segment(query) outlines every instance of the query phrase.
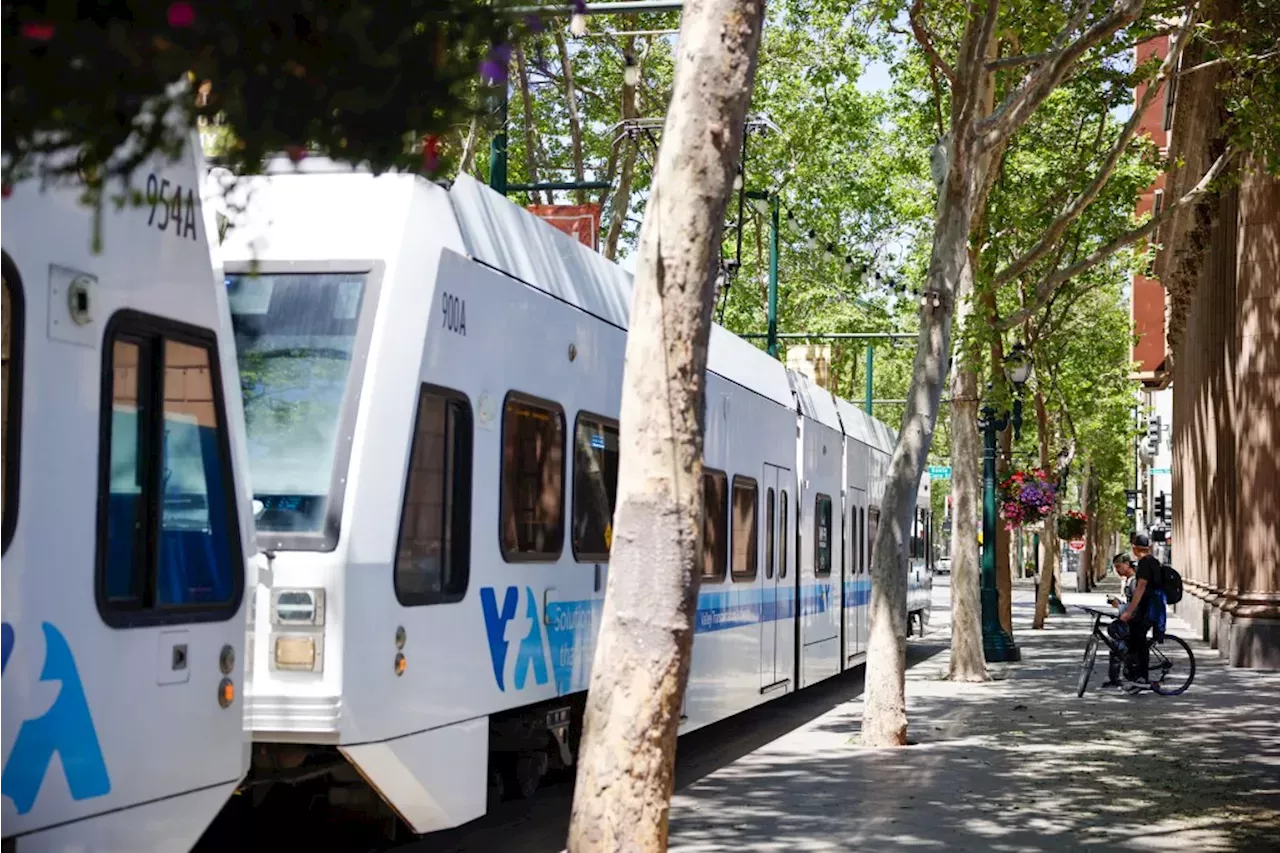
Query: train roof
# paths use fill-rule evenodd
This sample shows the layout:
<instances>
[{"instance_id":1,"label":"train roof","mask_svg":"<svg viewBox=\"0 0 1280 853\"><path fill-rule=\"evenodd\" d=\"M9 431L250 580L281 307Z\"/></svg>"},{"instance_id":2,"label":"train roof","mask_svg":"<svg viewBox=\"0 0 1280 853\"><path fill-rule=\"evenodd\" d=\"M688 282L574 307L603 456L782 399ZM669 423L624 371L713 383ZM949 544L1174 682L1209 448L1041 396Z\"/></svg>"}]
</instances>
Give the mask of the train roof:
<instances>
[{"instance_id":1,"label":"train roof","mask_svg":"<svg viewBox=\"0 0 1280 853\"><path fill-rule=\"evenodd\" d=\"M413 216L423 212L433 217L431 229L451 248L625 330L634 290L632 274L468 175L460 175L448 190L417 175L386 173L379 176L320 157L310 157L296 164L282 157L268 162L265 172L270 178L307 177L290 186L287 196L262 178L243 179L226 203L215 188L209 201L236 225L221 248L228 260L248 260L390 259L405 239L414 239ZM710 335L708 368L720 376L888 453L894 441L888 427L796 373L791 375L784 365L752 344L714 323ZM303 217L307 226L265 235L272 220L281 216ZM336 200L348 216L332 216ZM209 182L215 185L223 178L214 173ZM426 200L421 208L414 198Z\"/></svg>"},{"instance_id":2,"label":"train roof","mask_svg":"<svg viewBox=\"0 0 1280 853\"><path fill-rule=\"evenodd\" d=\"M800 413L839 432L844 432L836 405L834 395L805 375L787 368L787 374L796 397Z\"/></svg>"},{"instance_id":3,"label":"train roof","mask_svg":"<svg viewBox=\"0 0 1280 853\"><path fill-rule=\"evenodd\" d=\"M629 311L634 291L632 274L471 177L463 174L454 183L449 194L467 253L476 260L503 271L623 329L629 328ZM788 408L796 406L783 364L714 323L709 344L708 367L715 373Z\"/></svg>"},{"instance_id":4,"label":"train roof","mask_svg":"<svg viewBox=\"0 0 1280 853\"><path fill-rule=\"evenodd\" d=\"M886 426L850 402L837 397L835 401L846 435L860 442L887 454L892 453L893 443Z\"/></svg>"}]
</instances>

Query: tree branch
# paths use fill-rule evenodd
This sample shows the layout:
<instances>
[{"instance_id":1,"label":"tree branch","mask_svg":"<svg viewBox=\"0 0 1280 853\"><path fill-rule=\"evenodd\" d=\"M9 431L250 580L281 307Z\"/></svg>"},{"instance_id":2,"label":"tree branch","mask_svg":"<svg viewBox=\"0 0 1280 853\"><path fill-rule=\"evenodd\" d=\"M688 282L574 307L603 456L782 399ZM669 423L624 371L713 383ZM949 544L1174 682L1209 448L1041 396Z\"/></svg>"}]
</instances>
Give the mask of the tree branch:
<instances>
[{"instance_id":1,"label":"tree branch","mask_svg":"<svg viewBox=\"0 0 1280 853\"><path fill-rule=\"evenodd\" d=\"M985 65L986 70L999 70L1026 64L1038 64L1054 55L1055 51L1050 50L1034 54L1023 54L1003 57L989 61Z\"/></svg>"},{"instance_id":2,"label":"tree branch","mask_svg":"<svg viewBox=\"0 0 1280 853\"><path fill-rule=\"evenodd\" d=\"M1259 61L1271 58L1276 56L1280 56L1280 49L1263 54L1247 56L1238 58L1222 57L1202 63L1180 71L1176 76L1181 78L1193 73L1223 64L1241 60L1250 60Z\"/></svg>"},{"instance_id":3,"label":"tree branch","mask_svg":"<svg viewBox=\"0 0 1280 853\"><path fill-rule=\"evenodd\" d=\"M977 135L984 146L990 146L1017 130L1054 90L1081 55L1100 42L1137 20L1143 7L1144 0L1115 0L1110 10L1073 40L1069 41L1071 35L1078 28L1090 4L1084 3L1056 38L1049 57L1027 75L992 114L976 126ZM1191 0L1188 13L1189 18L1196 1Z\"/></svg>"},{"instance_id":4,"label":"tree branch","mask_svg":"<svg viewBox=\"0 0 1280 853\"><path fill-rule=\"evenodd\" d=\"M1034 314L1050 300L1061 284L1089 269L1118 251L1146 237L1176 211L1197 201L1208 192L1212 184L1226 167L1236 152L1229 148L1214 163L1197 184L1179 199L1142 225L1116 237L1077 262L1048 275L1037 284L1033 301L1000 322L997 327L1002 331L1013 327Z\"/></svg>"},{"instance_id":5,"label":"tree branch","mask_svg":"<svg viewBox=\"0 0 1280 853\"><path fill-rule=\"evenodd\" d=\"M921 14L924 0L914 0L909 12L909 21L915 38L927 55L930 61L930 67L940 72L954 83L955 79L955 71L942 57L935 48L932 38L921 18Z\"/></svg>"},{"instance_id":6,"label":"tree branch","mask_svg":"<svg viewBox=\"0 0 1280 853\"><path fill-rule=\"evenodd\" d=\"M1193 12L1188 12L1176 41L1161 65L1159 71L1144 93L1090 184L1063 209L1032 248L996 275L996 285L1002 284L1020 276L1052 249L1066 230L1096 198L1107 183L1141 124L1147 108L1157 95L1162 85L1177 66L1177 61L1189 38L1189 33L1194 21Z\"/></svg>"}]
</instances>

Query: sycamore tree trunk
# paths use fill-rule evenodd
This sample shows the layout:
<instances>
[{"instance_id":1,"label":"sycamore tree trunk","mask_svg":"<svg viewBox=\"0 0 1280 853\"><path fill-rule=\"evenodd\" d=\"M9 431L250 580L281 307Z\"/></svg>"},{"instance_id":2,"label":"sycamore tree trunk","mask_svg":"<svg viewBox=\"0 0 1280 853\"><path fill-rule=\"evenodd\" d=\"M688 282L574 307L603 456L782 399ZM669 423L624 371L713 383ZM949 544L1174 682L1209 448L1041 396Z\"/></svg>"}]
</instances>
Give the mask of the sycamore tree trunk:
<instances>
[{"instance_id":1,"label":"sycamore tree trunk","mask_svg":"<svg viewBox=\"0 0 1280 853\"><path fill-rule=\"evenodd\" d=\"M515 49L524 123L524 139L526 170L529 183L535 184L539 182L536 133L529 82L529 77L525 54L518 41ZM539 191L531 191L530 198L535 205L544 203ZM550 192L546 201L551 202Z\"/></svg>"},{"instance_id":2,"label":"sycamore tree trunk","mask_svg":"<svg viewBox=\"0 0 1280 853\"><path fill-rule=\"evenodd\" d=\"M1056 516L1051 514L1045 523L1045 528L1040 537L1039 571L1036 602L1033 621L1033 629L1043 629L1048 613L1050 585L1057 556ZM1047 410L1044 400L1043 392L1037 390L1035 397L1037 431L1039 443L1040 467L1046 471L1050 471L1049 444L1049 428Z\"/></svg>"},{"instance_id":3,"label":"sycamore tree trunk","mask_svg":"<svg viewBox=\"0 0 1280 853\"><path fill-rule=\"evenodd\" d=\"M905 659L907 578L904 545L909 534L919 482L935 428L941 391L949 366L952 325L956 309L958 285L968 264L968 240L980 178L975 174L977 158L967 131L955 135L958 141L938 148L939 200L924 302L920 309L918 341L905 412L888 470L874 550L862 741L867 746L894 746L906 744ZM953 504L953 597L963 578L956 576L956 561L966 549L975 552L974 531L972 507L967 511L957 498ZM953 434L953 445L963 439Z\"/></svg>"},{"instance_id":4,"label":"sycamore tree trunk","mask_svg":"<svg viewBox=\"0 0 1280 853\"><path fill-rule=\"evenodd\" d=\"M714 291L714 274L752 87L764 10L763 0L689 0L684 7L677 50L672 98L663 133L656 175L641 232L622 391L619 480L608 585L592 671L568 839L571 851L665 851L679 714L689 669L700 564L702 493L701 484L705 375Z\"/></svg>"},{"instance_id":5,"label":"sycamore tree trunk","mask_svg":"<svg viewBox=\"0 0 1280 853\"><path fill-rule=\"evenodd\" d=\"M580 114L576 89L574 81L572 62L563 33L559 28L553 28L556 43L561 61L567 109L570 127L571 145L574 163L574 174L576 182L583 182L585 174ZM574 192L576 204L584 204L586 200L585 190L580 189Z\"/></svg>"},{"instance_id":6,"label":"sycamore tree trunk","mask_svg":"<svg viewBox=\"0 0 1280 853\"><path fill-rule=\"evenodd\" d=\"M605 257L611 260L616 257L618 243L626 221L637 154L637 141L628 135L621 142L623 148L621 168L616 191L613 197L603 253ZM624 120L638 117L636 87L628 84L624 81L621 97L621 115ZM624 46L624 52L628 55L634 55L635 45L635 36L628 36Z\"/></svg>"},{"instance_id":7,"label":"sycamore tree trunk","mask_svg":"<svg viewBox=\"0 0 1280 853\"><path fill-rule=\"evenodd\" d=\"M952 419L953 525L953 553L951 587L952 621L951 652L949 678L959 681L984 681L987 677L982 641L978 534L980 529L982 481L981 477L982 441L978 427L978 382L976 372L967 368L955 371L952 386L951 415Z\"/></svg>"},{"instance_id":8,"label":"sycamore tree trunk","mask_svg":"<svg viewBox=\"0 0 1280 853\"><path fill-rule=\"evenodd\" d=\"M955 516L953 523L954 548L951 584L952 630L949 678L958 681L983 681L987 679L982 640L980 585L980 548L978 537L981 529L983 444L977 421L980 397L975 353L962 358L953 373L951 398L953 497ZM961 325L974 317L971 305L976 254L971 250L957 291L958 321Z\"/></svg>"}]
</instances>

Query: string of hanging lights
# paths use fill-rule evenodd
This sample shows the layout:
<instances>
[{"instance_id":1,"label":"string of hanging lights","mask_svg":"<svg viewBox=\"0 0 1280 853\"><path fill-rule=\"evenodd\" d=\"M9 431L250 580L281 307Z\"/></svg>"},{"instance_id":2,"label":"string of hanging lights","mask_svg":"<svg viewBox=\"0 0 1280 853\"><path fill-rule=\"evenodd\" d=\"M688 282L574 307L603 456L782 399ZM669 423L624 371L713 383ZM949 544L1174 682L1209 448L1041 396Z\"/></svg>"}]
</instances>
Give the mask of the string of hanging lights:
<instances>
[{"instance_id":1,"label":"string of hanging lights","mask_svg":"<svg viewBox=\"0 0 1280 853\"><path fill-rule=\"evenodd\" d=\"M855 258L855 252L845 251L841 268L845 275L854 276L869 283L874 282L875 286L893 295L921 297L920 288L910 284L903 279L874 268L874 261L864 258ZM802 240L805 247L812 252L821 251L826 262L835 263L840 259L841 247L837 242L823 239L815 228L805 228L795 213L784 205L780 217L783 227ZM769 200L757 197L752 204L761 215L769 214Z\"/></svg>"}]
</instances>

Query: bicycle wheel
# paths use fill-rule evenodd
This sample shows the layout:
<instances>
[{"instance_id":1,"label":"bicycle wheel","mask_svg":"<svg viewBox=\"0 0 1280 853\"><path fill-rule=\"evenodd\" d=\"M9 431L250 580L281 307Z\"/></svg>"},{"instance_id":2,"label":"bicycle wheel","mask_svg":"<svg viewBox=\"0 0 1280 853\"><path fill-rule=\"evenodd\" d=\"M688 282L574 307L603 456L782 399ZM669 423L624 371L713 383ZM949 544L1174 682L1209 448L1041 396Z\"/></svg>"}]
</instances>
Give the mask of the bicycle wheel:
<instances>
[{"instance_id":1,"label":"bicycle wheel","mask_svg":"<svg viewBox=\"0 0 1280 853\"><path fill-rule=\"evenodd\" d=\"M1086 691L1087 687L1096 658L1097 649L1099 644L1099 639L1096 633L1091 635L1086 646L1084 657L1082 661L1078 683L1078 697L1082 697Z\"/></svg>"},{"instance_id":2,"label":"bicycle wheel","mask_svg":"<svg viewBox=\"0 0 1280 853\"><path fill-rule=\"evenodd\" d=\"M1166 635L1164 643L1157 643L1153 638L1149 643L1149 665L1148 670L1152 690L1160 695L1175 696L1184 692L1192 683L1195 672L1195 660L1192 651L1186 642L1174 635Z\"/></svg>"}]
</instances>

